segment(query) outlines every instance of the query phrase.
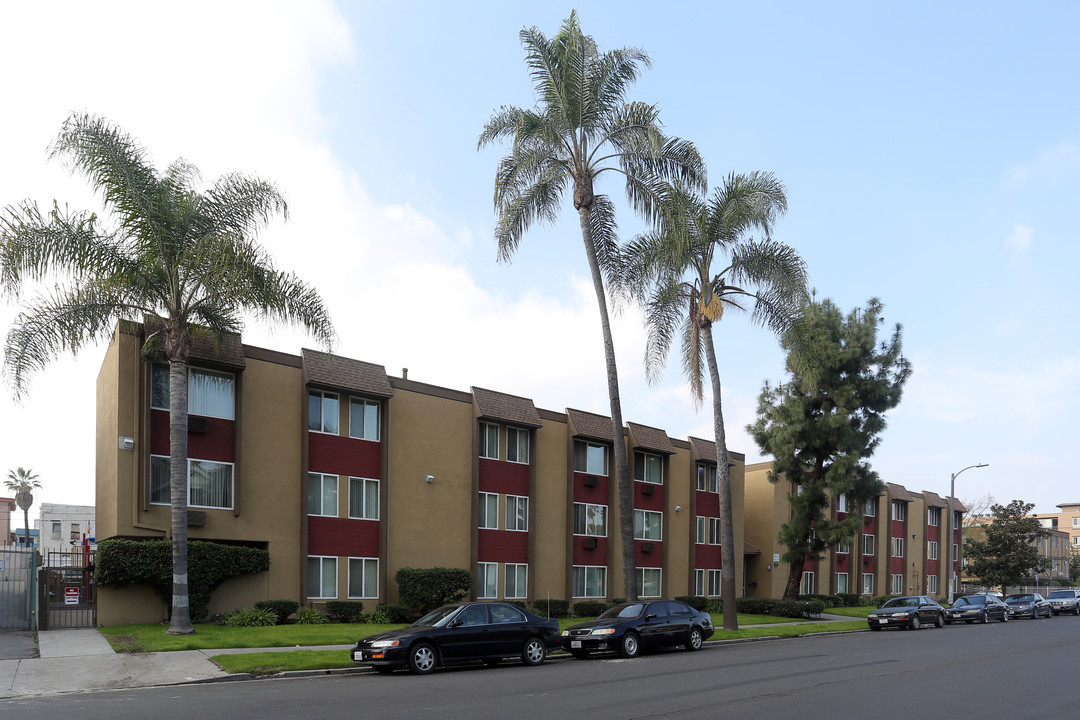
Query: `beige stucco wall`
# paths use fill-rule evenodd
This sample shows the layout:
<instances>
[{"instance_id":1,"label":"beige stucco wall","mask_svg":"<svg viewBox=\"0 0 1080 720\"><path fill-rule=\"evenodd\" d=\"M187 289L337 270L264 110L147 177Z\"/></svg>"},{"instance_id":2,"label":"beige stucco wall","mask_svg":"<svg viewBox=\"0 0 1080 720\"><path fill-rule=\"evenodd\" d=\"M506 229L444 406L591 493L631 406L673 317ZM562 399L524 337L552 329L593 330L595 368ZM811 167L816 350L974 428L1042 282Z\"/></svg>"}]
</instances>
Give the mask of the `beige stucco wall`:
<instances>
[{"instance_id":1,"label":"beige stucco wall","mask_svg":"<svg viewBox=\"0 0 1080 720\"><path fill-rule=\"evenodd\" d=\"M533 501L536 521L532 528L536 535L533 544L534 554L530 564L529 595L531 599L563 599L569 597L570 590L567 586L567 540L570 536L571 527L568 520L571 504L568 494L567 474L569 461L566 436L568 429L566 421L542 419L543 427L537 431L535 499Z\"/></svg>"}]
</instances>

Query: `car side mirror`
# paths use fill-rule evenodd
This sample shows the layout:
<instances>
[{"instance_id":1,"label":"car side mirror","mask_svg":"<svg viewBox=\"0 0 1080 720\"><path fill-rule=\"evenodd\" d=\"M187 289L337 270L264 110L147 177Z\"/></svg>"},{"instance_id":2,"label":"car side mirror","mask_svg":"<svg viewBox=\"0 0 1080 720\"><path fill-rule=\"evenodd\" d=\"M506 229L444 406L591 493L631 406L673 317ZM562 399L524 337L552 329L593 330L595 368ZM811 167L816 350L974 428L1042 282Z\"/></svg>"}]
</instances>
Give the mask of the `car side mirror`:
<instances>
[{"instance_id":1,"label":"car side mirror","mask_svg":"<svg viewBox=\"0 0 1080 720\"><path fill-rule=\"evenodd\" d=\"M451 621L448 626L450 628L456 628L462 626L463 622L459 619L454 619L456 620Z\"/></svg>"}]
</instances>

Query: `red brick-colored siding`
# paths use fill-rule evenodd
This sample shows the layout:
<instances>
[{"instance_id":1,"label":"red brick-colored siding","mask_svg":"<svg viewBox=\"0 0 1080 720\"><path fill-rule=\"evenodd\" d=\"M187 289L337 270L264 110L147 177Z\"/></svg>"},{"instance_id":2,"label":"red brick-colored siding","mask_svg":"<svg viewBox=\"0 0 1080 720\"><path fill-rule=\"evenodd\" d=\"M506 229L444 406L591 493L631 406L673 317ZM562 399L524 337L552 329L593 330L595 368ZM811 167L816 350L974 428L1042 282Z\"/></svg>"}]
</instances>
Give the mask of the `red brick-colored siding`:
<instances>
[{"instance_id":1,"label":"red brick-colored siding","mask_svg":"<svg viewBox=\"0 0 1080 720\"><path fill-rule=\"evenodd\" d=\"M188 458L235 463L235 424L233 420L198 416L189 416L189 421L195 417L206 423L206 431L201 433L188 431ZM150 410L150 452L155 455L170 456L170 427L168 410Z\"/></svg>"},{"instance_id":2,"label":"red brick-colored siding","mask_svg":"<svg viewBox=\"0 0 1080 720\"><path fill-rule=\"evenodd\" d=\"M528 532L485 529L478 529L478 562L528 563Z\"/></svg>"},{"instance_id":3,"label":"red brick-colored siding","mask_svg":"<svg viewBox=\"0 0 1080 720\"><path fill-rule=\"evenodd\" d=\"M309 450L309 470L313 472L380 479L381 443L342 436L308 432Z\"/></svg>"},{"instance_id":4,"label":"red brick-colored siding","mask_svg":"<svg viewBox=\"0 0 1080 720\"><path fill-rule=\"evenodd\" d=\"M312 516L308 520L308 554L326 556L379 557L379 521Z\"/></svg>"},{"instance_id":5,"label":"red brick-colored siding","mask_svg":"<svg viewBox=\"0 0 1080 720\"><path fill-rule=\"evenodd\" d=\"M529 496L529 465L482 458L479 461L479 490L485 492Z\"/></svg>"}]
</instances>

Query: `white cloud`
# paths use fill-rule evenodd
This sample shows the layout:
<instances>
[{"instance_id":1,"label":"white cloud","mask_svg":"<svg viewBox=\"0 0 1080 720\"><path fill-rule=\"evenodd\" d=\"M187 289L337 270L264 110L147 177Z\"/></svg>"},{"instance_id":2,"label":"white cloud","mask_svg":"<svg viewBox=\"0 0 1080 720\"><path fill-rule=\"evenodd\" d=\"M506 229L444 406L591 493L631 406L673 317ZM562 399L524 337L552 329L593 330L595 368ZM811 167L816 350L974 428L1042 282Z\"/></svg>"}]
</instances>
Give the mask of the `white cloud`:
<instances>
[{"instance_id":1,"label":"white cloud","mask_svg":"<svg viewBox=\"0 0 1080 720\"><path fill-rule=\"evenodd\" d=\"M1035 229L1018 224L1013 226L1012 230L1005 240L1006 246L1017 252L1025 252L1033 244Z\"/></svg>"},{"instance_id":2,"label":"white cloud","mask_svg":"<svg viewBox=\"0 0 1080 720\"><path fill-rule=\"evenodd\" d=\"M1012 185L1021 185L1029 182L1049 182L1058 180L1062 176L1072 174L1080 169L1080 153L1072 143L1065 141L1052 148L1039 151L1029 163L1015 166L1006 171L1006 181Z\"/></svg>"}]
</instances>

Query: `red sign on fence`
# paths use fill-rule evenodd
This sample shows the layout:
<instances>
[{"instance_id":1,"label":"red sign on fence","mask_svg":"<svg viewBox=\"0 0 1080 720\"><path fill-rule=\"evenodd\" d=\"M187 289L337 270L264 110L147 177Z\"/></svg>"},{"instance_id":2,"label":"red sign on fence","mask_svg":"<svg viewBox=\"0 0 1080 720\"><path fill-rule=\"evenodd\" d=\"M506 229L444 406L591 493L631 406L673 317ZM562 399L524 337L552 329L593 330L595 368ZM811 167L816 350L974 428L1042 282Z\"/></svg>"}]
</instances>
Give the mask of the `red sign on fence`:
<instances>
[{"instance_id":1,"label":"red sign on fence","mask_svg":"<svg viewBox=\"0 0 1080 720\"><path fill-rule=\"evenodd\" d=\"M79 604L80 591L80 587L65 587L65 605L75 605Z\"/></svg>"}]
</instances>

